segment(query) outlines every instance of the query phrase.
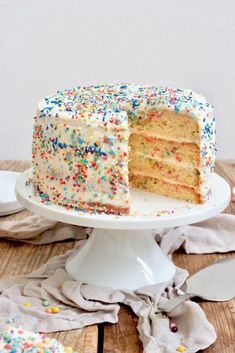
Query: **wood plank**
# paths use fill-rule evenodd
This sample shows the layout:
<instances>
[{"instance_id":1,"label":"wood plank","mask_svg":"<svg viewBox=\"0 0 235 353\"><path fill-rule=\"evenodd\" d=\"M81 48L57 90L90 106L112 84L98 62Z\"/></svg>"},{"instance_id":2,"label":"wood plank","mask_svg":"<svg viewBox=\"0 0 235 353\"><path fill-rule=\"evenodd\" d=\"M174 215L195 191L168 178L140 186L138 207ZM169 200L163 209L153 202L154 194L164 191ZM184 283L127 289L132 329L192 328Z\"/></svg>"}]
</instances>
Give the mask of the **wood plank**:
<instances>
[{"instance_id":1,"label":"wood plank","mask_svg":"<svg viewBox=\"0 0 235 353\"><path fill-rule=\"evenodd\" d=\"M227 161L217 161L215 171L225 179L229 184L231 188L232 189L235 185L235 162L230 160ZM224 212L225 213L230 213L235 214L235 203L233 202L230 203L230 204Z\"/></svg>"},{"instance_id":2,"label":"wood plank","mask_svg":"<svg viewBox=\"0 0 235 353\"><path fill-rule=\"evenodd\" d=\"M1 256L0 269L0 275L1 279L11 276L17 276L17 275L30 273L32 271L42 265L52 257L59 255L73 248L75 242L71 241L61 242L55 244L37 245L29 244L13 241L9 241L1 239L0 246L0 254L4 254L4 256Z\"/></svg>"},{"instance_id":3,"label":"wood plank","mask_svg":"<svg viewBox=\"0 0 235 353\"><path fill-rule=\"evenodd\" d=\"M216 166L220 168L221 170L221 175L228 178L233 186L235 186L235 160L228 160L224 161L218 160L220 161L216 162Z\"/></svg>"},{"instance_id":4,"label":"wood plank","mask_svg":"<svg viewBox=\"0 0 235 353\"><path fill-rule=\"evenodd\" d=\"M143 351L142 344L139 339L136 327L138 321L136 316L132 312L130 308L125 306L121 306L119 314L119 320L117 324L106 324L104 330L104 338L103 353L140 353Z\"/></svg>"},{"instance_id":5,"label":"wood plank","mask_svg":"<svg viewBox=\"0 0 235 353\"><path fill-rule=\"evenodd\" d=\"M66 346L71 346L79 353L97 353L98 348L98 329L97 325L91 325L91 326L81 329L71 330L69 331L50 334L47 336L55 338L60 342Z\"/></svg>"}]
</instances>

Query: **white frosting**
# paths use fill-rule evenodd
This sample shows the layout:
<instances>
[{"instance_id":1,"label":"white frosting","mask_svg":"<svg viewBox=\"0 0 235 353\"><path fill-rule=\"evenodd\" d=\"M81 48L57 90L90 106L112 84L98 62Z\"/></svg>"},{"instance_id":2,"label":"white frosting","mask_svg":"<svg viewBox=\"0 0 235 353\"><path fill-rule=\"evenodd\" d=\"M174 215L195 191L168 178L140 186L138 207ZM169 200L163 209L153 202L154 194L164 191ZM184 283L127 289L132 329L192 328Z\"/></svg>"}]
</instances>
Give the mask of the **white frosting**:
<instances>
[{"instance_id":1,"label":"white frosting","mask_svg":"<svg viewBox=\"0 0 235 353\"><path fill-rule=\"evenodd\" d=\"M179 113L187 114L190 118L198 120L199 130L199 143L201 159L199 170L202 185L200 189L203 196L207 193L206 180L213 168L215 155L215 122L212 114L213 110L212 106L206 102L205 98L189 90L173 89L161 87L132 85L113 85L81 87L69 90L59 91L54 95L45 98L39 104L34 126L33 149L34 181L36 186L40 189L43 203L49 199L54 202L76 207L81 202L106 204L125 209L129 208L128 167L128 139L129 135L128 120L134 120L141 113L142 118L147 115L147 111L155 109L165 109Z\"/></svg>"},{"instance_id":2,"label":"white frosting","mask_svg":"<svg viewBox=\"0 0 235 353\"><path fill-rule=\"evenodd\" d=\"M96 124L90 125L85 124L83 120L67 122L64 119L51 117L46 119L38 119L34 129L39 128L43 131L43 139L35 139L34 150L35 155L33 164L37 166L34 170L36 180L40 183L39 188L53 200L55 190L59 194L58 201L65 205L69 200L78 205L79 202L92 203L97 202L118 207L129 207L128 168L127 164L128 158L128 122L124 120L123 124L120 128L110 126L105 129L103 125ZM84 153L84 159L86 159L86 179L84 184L82 180L77 183L73 180L73 176L79 171L79 177L81 173L78 166L83 158L80 155L76 156L75 150L68 147L64 148L55 145L51 139L55 139L55 130L56 136L60 136L60 140L69 147L73 142L73 135L78 146L84 144L83 151L88 146L94 146L95 143L101 146L97 148L98 156L95 167L92 166L96 153L88 153ZM116 177L119 173L122 178L118 184L118 194L113 190L113 186L110 182L112 178L110 168L113 168ZM66 184L58 184L58 179L66 180ZM99 154L99 150L101 154L106 155L104 160ZM71 134L72 129L76 129L76 134ZM120 133L122 140L117 139ZM42 158L44 153L47 158ZM51 174L54 178L50 181ZM67 201L62 201L65 196ZM107 139L107 143L104 143L104 139ZM70 176L68 180L65 179ZM100 181L99 185L96 183ZM117 132L118 128L119 134Z\"/></svg>"}]
</instances>

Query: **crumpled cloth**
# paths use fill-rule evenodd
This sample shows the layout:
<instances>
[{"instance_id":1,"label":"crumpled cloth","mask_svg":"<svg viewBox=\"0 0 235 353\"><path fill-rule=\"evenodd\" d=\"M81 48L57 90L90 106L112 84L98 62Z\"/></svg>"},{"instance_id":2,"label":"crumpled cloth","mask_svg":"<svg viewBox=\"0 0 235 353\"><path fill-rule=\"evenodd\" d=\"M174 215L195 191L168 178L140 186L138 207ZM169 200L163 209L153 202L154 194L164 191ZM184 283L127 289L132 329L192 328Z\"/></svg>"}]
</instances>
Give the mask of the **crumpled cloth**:
<instances>
[{"instance_id":1,"label":"crumpled cloth","mask_svg":"<svg viewBox=\"0 0 235 353\"><path fill-rule=\"evenodd\" d=\"M20 220L6 220L0 221L0 238L6 238L10 240L19 241L35 244L46 244L61 241L67 239L81 239L81 233L85 234L87 228L79 227L47 219L38 215L27 212L27 216Z\"/></svg>"},{"instance_id":2,"label":"crumpled cloth","mask_svg":"<svg viewBox=\"0 0 235 353\"><path fill-rule=\"evenodd\" d=\"M143 287L133 292L125 290L115 290L93 286L74 280L65 270L65 262L86 240L88 229L54 222L35 215L31 215L20 221L0 221L0 236L35 243L44 243L63 240L66 233L66 238L73 238L78 240L74 249L51 259L45 264L28 275L13 277L0 281L0 328L8 324L15 326L21 326L25 329L33 331L46 333L80 328L88 325L106 322L114 323L118 321L119 303L127 304L138 317L138 332L144 348L144 353L174 353L179 345L186 347L185 352L193 353L206 348L216 340L216 334L213 327L208 321L203 311L198 304L188 301L173 310L166 316L158 310L158 306L181 293L180 289L188 275L187 271L177 268L176 273L173 280L162 284ZM167 229L155 230L156 239L165 254L169 256L182 245L187 253L223 252L235 250L235 217L231 215L219 215L218 217L193 225ZM57 306L61 309L57 315L48 314L42 304L42 300L48 300L50 307ZM173 320L178 327L178 332L174 333L169 329L169 320ZM29 307L24 306L25 302L32 303Z\"/></svg>"}]
</instances>

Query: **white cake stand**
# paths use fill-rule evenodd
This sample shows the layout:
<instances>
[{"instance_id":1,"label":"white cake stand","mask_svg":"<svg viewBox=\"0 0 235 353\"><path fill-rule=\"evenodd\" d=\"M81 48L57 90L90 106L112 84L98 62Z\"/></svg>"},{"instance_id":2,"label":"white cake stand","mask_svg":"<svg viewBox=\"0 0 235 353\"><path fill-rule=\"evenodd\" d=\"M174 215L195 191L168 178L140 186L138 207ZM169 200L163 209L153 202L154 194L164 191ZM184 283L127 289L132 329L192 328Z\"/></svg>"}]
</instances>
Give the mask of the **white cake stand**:
<instances>
[{"instance_id":1,"label":"white cake stand","mask_svg":"<svg viewBox=\"0 0 235 353\"><path fill-rule=\"evenodd\" d=\"M230 188L226 181L215 173L212 179L213 186L211 198L204 205L195 205L134 189L131 190L131 213L127 216L119 216L99 214L91 214L73 210L68 210L64 207L56 205L45 205L39 198L34 196L32 186L26 184L32 173L31 168L20 175L16 184L16 195L19 202L31 211L47 218L71 224L95 228L84 246L73 255L66 263L66 269L73 277L86 283L118 289L136 289L146 285L165 282L173 278L175 271L175 266L162 252L154 239L152 230L157 228L178 226L198 222L213 217L225 209L230 201Z\"/></svg>"}]
</instances>

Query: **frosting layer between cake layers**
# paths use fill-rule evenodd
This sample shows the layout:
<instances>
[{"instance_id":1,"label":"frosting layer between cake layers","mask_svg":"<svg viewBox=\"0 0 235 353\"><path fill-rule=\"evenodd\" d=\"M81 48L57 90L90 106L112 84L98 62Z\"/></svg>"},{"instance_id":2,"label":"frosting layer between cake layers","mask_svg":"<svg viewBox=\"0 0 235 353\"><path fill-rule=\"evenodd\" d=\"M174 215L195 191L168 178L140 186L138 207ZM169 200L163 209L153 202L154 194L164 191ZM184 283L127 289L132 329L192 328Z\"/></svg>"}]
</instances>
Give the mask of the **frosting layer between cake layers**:
<instances>
[{"instance_id":1,"label":"frosting layer between cake layers","mask_svg":"<svg viewBox=\"0 0 235 353\"><path fill-rule=\"evenodd\" d=\"M139 187L165 195L199 203L204 201L210 187L208 182L214 166L215 154L215 123L212 106L206 102L205 98L189 90L173 89L150 86L129 85L123 84L82 87L61 91L42 100L39 104L34 126L33 147L34 184L44 202L54 202L71 207L116 213L129 213L129 185Z\"/></svg>"}]
</instances>

